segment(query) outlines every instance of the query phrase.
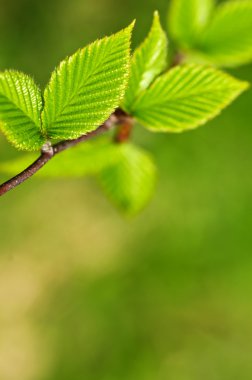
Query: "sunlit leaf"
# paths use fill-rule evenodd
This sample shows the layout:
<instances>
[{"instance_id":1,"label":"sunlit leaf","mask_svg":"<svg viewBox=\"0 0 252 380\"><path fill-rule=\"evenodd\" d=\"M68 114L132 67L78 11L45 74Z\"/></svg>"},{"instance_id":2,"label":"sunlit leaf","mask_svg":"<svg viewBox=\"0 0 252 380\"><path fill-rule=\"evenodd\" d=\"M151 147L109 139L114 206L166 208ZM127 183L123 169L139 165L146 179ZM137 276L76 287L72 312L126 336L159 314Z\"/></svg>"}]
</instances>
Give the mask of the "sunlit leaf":
<instances>
[{"instance_id":1,"label":"sunlit leaf","mask_svg":"<svg viewBox=\"0 0 252 380\"><path fill-rule=\"evenodd\" d=\"M249 86L246 82L242 82L218 70L204 66L191 64L177 67L172 69L166 74L158 78L154 83L136 102L133 114L138 121L151 130L156 131L182 132L182 131L195 128L205 123L216 115L229 104L242 92Z\"/></svg>"},{"instance_id":2,"label":"sunlit leaf","mask_svg":"<svg viewBox=\"0 0 252 380\"><path fill-rule=\"evenodd\" d=\"M131 108L139 94L147 88L153 81L165 68L167 64L167 37L161 26L158 12L155 12L152 27L147 37L141 45L135 51L132 58L129 83L126 91L123 103L123 108L130 113Z\"/></svg>"},{"instance_id":3,"label":"sunlit leaf","mask_svg":"<svg viewBox=\"0 0 252 380\"><path fill-rule=\"evenodd\" d=\"M20 72L11 70L0 73L0 128L10 142L18 148L24 150L37 150L43 145L44 139L41 132L40 114L42 107L42 99L40 90L30 77Z\"/></svg>"},{"instance_id":4,"label":"sunlit leaf","mask_svg":"<svg viewBox=\"0 0 252 380\"><path fill-rule=\"evenodd\" d=\"M64 60L54 72L44 94L45 100L45 107L42 114L43 129L49 138L58 139L72 139L95 129L106 120L119 104L124 94L128 79L129 74L130 44L131 35L133 23L129 27L112 36L101 39L78 51L70 57Z\"/></svg>"},{"instance_id":5,"label":"sunlit leaf","mask_svg":"<svg viewBox=\"0 0 252 380\"><path fill-rule=\"evenodd\" d=\"M156 171L154 163L148 154L131 144L122 144L115 147L118 151L120 156L118 161L113 166L109 166L100 173L99 180L103 189L109 198L120 210L129 215L134 215L144 208L149 201L153 193L155 187Z\"/></svg>"}]
</instances>

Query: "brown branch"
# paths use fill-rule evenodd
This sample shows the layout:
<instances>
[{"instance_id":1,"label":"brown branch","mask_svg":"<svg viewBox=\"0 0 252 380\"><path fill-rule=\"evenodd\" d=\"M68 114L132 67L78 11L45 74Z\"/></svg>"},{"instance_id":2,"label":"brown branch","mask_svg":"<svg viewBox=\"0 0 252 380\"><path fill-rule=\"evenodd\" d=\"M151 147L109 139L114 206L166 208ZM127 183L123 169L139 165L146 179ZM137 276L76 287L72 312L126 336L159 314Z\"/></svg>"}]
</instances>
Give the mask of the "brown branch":
<instances>
[{"instance_id":1,"label":"brown branch","mask_svg":"<svg viewBox=\"0 0 252 380\"><path fill-rule=\"evenodd\" d=\"M37 172L49 161L56 155L61 152L87 140L100 134L110 129L113 125L117 125L117 130L114 139L116 143L123 143L129 140L132 131L133 125L133 119L126 113L122 109L117 109L106 122L97 129L91 132L76 139L72 140L66 140L53 145L49 143L45 144L42 149L40 157L26 169L0 186L0 196L5 194L19 185L31 177ZM171 66L177 66L182 62L184 57L181 53L177 53L175 56Z\"/></svg>"},{"instance_id":2,"label":"brown branch","mask_svg":"<svg viewBox=\"0 0 252 380\"><path fill-rule=\"evenodd\" d=\"M171 63L171 68L175 67L183 63L184 57L185 56L181 53L179 52L175 54Z\"/></svg>"},{"instance_id":3,"label":"brown branch","mask_svg":"<svg viewBox=\"0 0 252 380\"><path fill-rule=\"evenodd\" d=\"M66 140L53 145L49 143L45 144L42 149L40 157L26 169L0 186L0 196L4 195L9 191L13 189L27 180L31 177L37 172L49 161L56 155L78 144L88 140L110 129L117 121L117 118L113 113L110 118L102 125L97 129L91 132L76 139L72 140Z\"/></svg>"},{"instance_id":4,"label":"brown branch","mask_svg":"<svg viewBox=\"0 0 252 380\"><path fill-rule=\"evenodd\" d=\"M74 140L66 140L58 143L52 146L50 143L45 144L42 149L40 157L36 161L23 171L0 186L0 196L4 195L4 194L13 189L28 179L32 176L38 171L49 161L57 154L76 145L100 134L109 129L114 125L117 125L117 128L114 140L117 143L123 143L129 140L132 132L133 125L133 121L132 117L120 109L117 109L106 122L97 129ZM171 66L172 67L179 65L183 60L184 56L179 52L177 52L174 57Z\"/></svg>"},{"instance_id":5,"label":"brown branch","mask_svg":"<svg viewBox=\"0 0 252 380\"><path fill-rule=\"evenodd\" d=\"M115 139L114 139L116 143L123 143L129 140L131 136L132 131L134 122L132 117L126 113L121 109L117 109L115 112L115 116L117 117L118 122L118 127L115 135Z\"/></svg>"}]
</instances>

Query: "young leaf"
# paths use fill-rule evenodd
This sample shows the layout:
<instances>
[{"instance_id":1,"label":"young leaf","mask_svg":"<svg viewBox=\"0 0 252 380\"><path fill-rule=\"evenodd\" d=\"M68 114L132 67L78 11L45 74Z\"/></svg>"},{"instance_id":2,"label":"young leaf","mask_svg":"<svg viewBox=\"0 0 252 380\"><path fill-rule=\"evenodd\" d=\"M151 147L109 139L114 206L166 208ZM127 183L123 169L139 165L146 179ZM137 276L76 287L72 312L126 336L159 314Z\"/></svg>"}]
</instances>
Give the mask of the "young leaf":
<instances>
[{"instance_id":1,"label":"young leaf","mask_svg":"<svg viewBox=\"0 0 252 380\"><path fill-rule=\"evenodd\" d=\"M248 83L239 81L227 74L215 69L200 65L191 64L177 67L157 79L154 83L145 93L140 96L135 104L133 114L138 121L151 130L156 131L180 132L198 127L214 117L248 87Z\"/></svg>"},{"instance_id":2,"label":"young leaf","mask_svg":"<svg viewBox=\"0 0 252 380\"><path fill-rule=\"evenodd\" d=\"M114 147L118 150L119 156L119 160L112 166L108 167L101 172L98 178L103 189L110 199L120 210L129 215L137 214L140 210L146 206L152 195L155 187L156 173L155 165L148 154L131 144L126 143Z\"/></svg>"},{"instance_id":3,"label":"young leaf","mask_svg":"<svg viewBox=\"0 0 252 380\"><path fill-rule=\"evenodd\" d=\"M42 99L40 90L29 76L17 71L10 70L0 73L0 128L6 136L10 142L18 148L24 150L37 150L43 145L44 141L41 131L40 114L42 107Z\"/></svg>"},{"instance_id":4,"label":"young leaf","mask_svg":"<svg viewBox=\"0 0 252 380\"><path fill-rule=\"evenodd\" d=\"M170 9L169 13L168 26L170 33L174 40L182 47L189 48L194 47L199 39L200 34L206 25L212 13L215 4L215 0L172 0Z\"/></svg>"},{"instance_id":5,"label":"young leaf","mask_svg":"<svg viewBox=\"0 0 252 380\"><path fill-rule=\"evenodd\" d=\"M124 94L128 79L129 72L130 44L131 35L133 23L129 27L112 36L101 39L78 51L72 56L63 61L53 73L44 95L45 101L45 107L42 114L43 129L49 138L58 139L72 139L95 129L106 120L119 104Z\"/></svg>"},{"instance_id":6,"label":"young leaf","mask_svg":"<svg viewBox=\"0 0 252 380\"><path fill-rule=\"evenodd\" d=\"M158 12L155 12L152 26L148 36L145 40L136 50L133 55L131 65L129 83L125 95L123 103L123 108L128 112L130 112L131 108L139 94L147 88L152 82L165 68L167 64L167 37L161 26Z\"/></svg>"},{"instance_id":7,"label":"young leaf","mask_svg":"<svg viewBox=\"0 0 252 380\"><path fill-rule=\"evenodd\" d=\"M217 9L213 19L202 35L199 48L212 62L220 66L231 67L247 63L252 60L252 1L246 0L240 1L234 0L221 4Z\"/></svg>"}]
</instances>

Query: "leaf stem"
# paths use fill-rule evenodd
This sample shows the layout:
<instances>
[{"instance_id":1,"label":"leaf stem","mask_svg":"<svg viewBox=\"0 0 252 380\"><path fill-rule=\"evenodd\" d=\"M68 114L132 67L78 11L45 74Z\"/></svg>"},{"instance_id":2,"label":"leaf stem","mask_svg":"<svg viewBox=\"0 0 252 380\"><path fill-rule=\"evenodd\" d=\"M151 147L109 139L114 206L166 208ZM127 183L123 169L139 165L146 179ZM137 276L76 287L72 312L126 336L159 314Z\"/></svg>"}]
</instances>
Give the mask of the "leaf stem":
<instances>
[{"instance_id":1,"label":"leaf stem","mask_svg":"<svg viewBox=\"0 0 252 380\"><path fill-rule=\"evenodd\" d=\"M114 141L117 143L123 143L129 140L131 136L132 131L134 122L131 116L126 113L121 109L117 109L115 112L118 122L117 121L118 127L118 128L116 132Z\"/></svg>"},{"instance_id":2,"label":"leaf stem","mask_svg":"<svg viewBox=\"0 0 252 380\"><path fill-rule=\"evenodd\" d=\"M171 64L171 68L183 64L185 58L184 54L180 52L176 52L176 53L173 57Z\"/></svg>"}]
</instances>

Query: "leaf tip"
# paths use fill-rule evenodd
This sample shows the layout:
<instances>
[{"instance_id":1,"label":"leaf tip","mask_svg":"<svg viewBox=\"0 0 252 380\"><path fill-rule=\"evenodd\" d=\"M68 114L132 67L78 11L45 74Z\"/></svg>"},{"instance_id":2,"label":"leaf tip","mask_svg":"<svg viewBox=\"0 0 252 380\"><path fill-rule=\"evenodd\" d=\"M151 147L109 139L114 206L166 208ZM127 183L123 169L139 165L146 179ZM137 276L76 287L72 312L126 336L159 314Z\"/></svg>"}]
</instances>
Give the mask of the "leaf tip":
<instances>
[{"instance_id":1,"label":"leaf tip","mask_svg":"<svg viewBox=\"0 0 252 380\"><path fill-rule=\"evenodd\" d=\"M233 79L235 82L234 90L237 94L237 97L250 88L251 84L249 82L240 80L233 78Z\"/></svg>"},{"instance_id":2,"label":"leaf tip","mask_svg":"<svg viewBox=\"0 0 252 380\"><path fill-rule=\"evenodd\" d=\"M154 20L160 21L158 20L160 20L159 11L157 10L155 10L153 14L153 16Z\"/></svg>"},{"instance_id":3,"label":"leaf tip","mask_svg":"<svg viewBox=\"0 0 252 380\"><path fill-rule=\"evenodd\" d=\"M241 81L240 83L241 89L242 91L246 91L246 90L250 89L251 85L249 82L245 81Z\"/></svg>"},{"instance_id":4,"label":"leaf tip","mask_svg":"<svg viewBox=\"0 0 252 380\"><path fill-rule=\"evenodd\" d=\"M149 35L150 37L151 33L159 31L161 37L162 34L162 38L166 40L166 45L168 42L168 40L165 32L162 26L160 18L159 11L157 10L155 10L153 14L153 19L152 26Z\"/></svg>"},{"instance_id":5,"label":"leaf tip","mask_svg":"<svg viewBox=\"0 0 252 380\"><path fill-rule=\"evenodd\" d=\"M129 31L129 33L133 33L132 32L134 28L136 23L136 19L134 19L131 23L131 24L125 29Z\"/></svg>"}]
</instances>

